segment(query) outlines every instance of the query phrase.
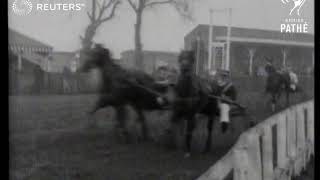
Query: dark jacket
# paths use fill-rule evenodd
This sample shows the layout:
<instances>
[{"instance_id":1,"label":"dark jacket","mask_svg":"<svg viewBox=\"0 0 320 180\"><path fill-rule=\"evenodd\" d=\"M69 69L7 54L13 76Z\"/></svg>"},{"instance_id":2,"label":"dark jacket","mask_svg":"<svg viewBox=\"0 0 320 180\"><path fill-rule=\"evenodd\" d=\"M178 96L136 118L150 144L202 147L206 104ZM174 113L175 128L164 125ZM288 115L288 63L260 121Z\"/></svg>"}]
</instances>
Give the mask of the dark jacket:
<instances>
[{"instance_id":1,"label":"dark jacket","mask_svg":"<svg viewBox=\"0 0 320 180\"><path fill-rule=\"evenodd\" d=\"M219 94L221 96L225 96L229 98L231 99L229 100L235 101L237 97L236 89L235 88L233 84L231 83L233 82L229 82L222 86L218 86L217 89L217 94Z\"/></svg>"}]
</instances>

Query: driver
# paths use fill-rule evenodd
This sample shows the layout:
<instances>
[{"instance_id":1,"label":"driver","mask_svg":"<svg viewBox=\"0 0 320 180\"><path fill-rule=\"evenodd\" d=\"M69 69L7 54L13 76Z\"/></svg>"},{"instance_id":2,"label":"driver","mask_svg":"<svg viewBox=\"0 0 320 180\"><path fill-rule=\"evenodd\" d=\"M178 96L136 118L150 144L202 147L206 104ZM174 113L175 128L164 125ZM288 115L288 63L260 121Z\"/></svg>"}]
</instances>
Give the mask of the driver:
<instances>
[{"instance_id":1,"label":"driver","mask_svg":"<svg viewBox=\"0 0 320 180\"><path fill-rule=\"evenodd\" d=\"M226 70L218 70L217 72L217 76L218 94L224 99L235 101L236 99L236 91L231 79L230 74L230 72ZM230 110L230 105L221 101L222 100L218 100L218 106L220 111L220 115L221 129L224 134L227 130L229 126L230 120L229 114Z\"/></svg>"},{"instance_id":2,"label":"driver","mask_svg":"<svg viewBox=\"0 0 320 180\"><path fill-rule=\"evenodd\" d=\"M292 91L296 91L296 90L298 83L298 78L296 74L297 73L294 73L291 67L288 67L284 70L286 70L286 74L287 72L290 78L290 88Z\"/></svg>"}]
</instances>

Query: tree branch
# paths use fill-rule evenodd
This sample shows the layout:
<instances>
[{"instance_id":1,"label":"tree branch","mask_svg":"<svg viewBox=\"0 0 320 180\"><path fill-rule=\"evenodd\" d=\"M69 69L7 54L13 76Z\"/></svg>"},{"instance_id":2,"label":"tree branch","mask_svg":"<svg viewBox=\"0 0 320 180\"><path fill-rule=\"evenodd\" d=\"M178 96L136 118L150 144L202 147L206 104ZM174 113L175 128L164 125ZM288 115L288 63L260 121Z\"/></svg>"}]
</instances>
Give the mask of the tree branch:
<instances>
[{"instance_id":1,"label":"tree branch","mask_svg":"<svg viewBox=\"0 0 320 180\"><path fill-rule=\"evenodd\" d=\"M145 2L145 7L151 7L155 5L165 4L169 4L175 2L172 0L164 0L162 1L150 1L149 3L149 0L146 4Z\"/></svg>"},{"instance_id":2,"label":"tree branch","mask_svg":"<svg viewBox=\"0 0 320 180\"><path fill-rule=\"evenodd\" d=\"M87 14L91 22L94 22L94 19L92 15L88 12L87 13Z\"/></svg>"},{"instance_id":3,"label":"tree branch","mask_svg":"<svg viewBox=\"0 0 320 180\"><path fill-rule=\"evenodd\" d=\"M137 12L138 11L137 6L131 1L133 0L127 0L128 2L135 12Z\"/></svg>"},{"instance_id":4,"label":"tree branch","mask_svg":"<svg viewBox=\"0 0 320 180\"><path fill-rule=\"evenodd\" d=\"M106 0L104 0L102 5L99 10L99 14L97 19L100 20L101 20L102 17L105 11L114 3L115 3L116 0L109 0L109 1L106 5Z\"/></svg>"},{"instance_id":5,"label":"tree branch","mask_svg":"<svg viewBox=\"0 0 320 180\"><path fill-rule=\"evenodd\" d=\"M111 12L112 13L108 14L110 15L100 20L101 23L109 20L114 17L115 13L115 11L118 5L120 5L121 1L116 1L113 5Z\"/></svg>"}]
</instances>

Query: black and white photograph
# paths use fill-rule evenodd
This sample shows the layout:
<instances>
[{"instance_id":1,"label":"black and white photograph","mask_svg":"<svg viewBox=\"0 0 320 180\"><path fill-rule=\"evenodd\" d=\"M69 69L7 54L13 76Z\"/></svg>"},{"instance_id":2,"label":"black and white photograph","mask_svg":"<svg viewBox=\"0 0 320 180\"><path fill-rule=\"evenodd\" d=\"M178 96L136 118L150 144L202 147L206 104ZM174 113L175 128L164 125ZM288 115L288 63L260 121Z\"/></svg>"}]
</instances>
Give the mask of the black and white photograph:
<instances>
[{"instance_id":1,"label":"black and white photograph","mask_svg":"<svg viewBox=\"0 0 320 180\"><path fill-rule=\"evenodd\" d=\"M9 143L9 180L289 180L315 180L314 99L315 35L315 0L8 0L8 13Z\"/></svg>"}]
</instances>

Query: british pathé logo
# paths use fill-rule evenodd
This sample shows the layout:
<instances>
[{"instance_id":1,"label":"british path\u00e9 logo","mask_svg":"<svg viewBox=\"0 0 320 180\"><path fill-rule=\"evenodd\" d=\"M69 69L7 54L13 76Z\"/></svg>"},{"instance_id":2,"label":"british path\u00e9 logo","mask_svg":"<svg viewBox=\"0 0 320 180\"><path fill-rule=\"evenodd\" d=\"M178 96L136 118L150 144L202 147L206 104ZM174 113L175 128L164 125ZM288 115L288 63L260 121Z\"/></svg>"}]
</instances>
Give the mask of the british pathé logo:
<instances>
[{"instance_id":1,"label":"british path\u00e9 logo","mask_svg":"<svg viewBox=\"0 0 320 180\"><path fill-rule=\"evenodd\" d=\"M293 2L293 6L290 11L289 15L292 15L293 12L296 12L297 15L300 16L300 10L301 8L304 4L306 0L281 0L283 4L290 4L290 2Z\"/></svg>"},{"instance_id":2,"label":"british path\u00e9 logo","mask_svg":"<svg viewBox=\"0 0 320 180\"><path fill-rule=\"evenodd\" d=\"M15 0L13 3L12 8L14 13L21 16L26 15L28 15L32 10L32 3L28 0Z\"/></svg>"},{"instance_id":3,"label":"british path\u00e9 logo","mask_svg":"<svg viewBox=\"0 0 320 180\"><path fill-rule=\"evenodd\" d=\"M280 29L282 33L308 33L308 23L305 19L301 18L300 17L301 13L300 12L301 8L304 4L306 0L281 0L282 3L288 5L292 4L292 8L290 9L289 16L288 18L285 18L284 22L280 24Z\"/></svg>"},{"instance_id":4,"label":"british path\u00e9 logo","mask_svg":"<svg viewBox=\"0 0 320 180\"><path fill-rule=\"evenodd\" d=\"M85 4L83 3L35 3L34 10L43 12L52 11L79 11L85 8ZM14 13L18 15L28 15L32 10L33 6L30 0L15 0L13 3L12 8Z\"/></svg>"}]
</instances>

